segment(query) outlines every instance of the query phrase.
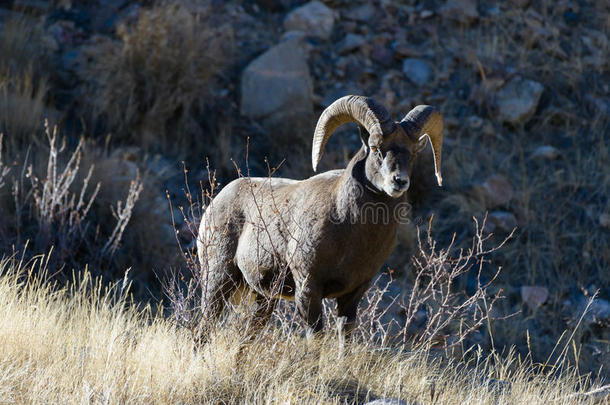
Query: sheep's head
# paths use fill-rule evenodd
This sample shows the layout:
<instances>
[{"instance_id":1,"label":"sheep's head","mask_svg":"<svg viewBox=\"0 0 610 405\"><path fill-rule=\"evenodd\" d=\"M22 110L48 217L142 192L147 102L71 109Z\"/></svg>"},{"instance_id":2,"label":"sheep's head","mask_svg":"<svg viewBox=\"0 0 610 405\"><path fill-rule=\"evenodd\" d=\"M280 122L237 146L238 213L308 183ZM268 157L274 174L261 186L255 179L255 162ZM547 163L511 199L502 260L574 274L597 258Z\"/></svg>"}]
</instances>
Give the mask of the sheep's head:
<instances>
[{"instance_id":1,"label":"sheep's head","mask_svg":"<svg viewBox=\"0 0 610 405\"><path fill-rule=\"evenodd\" d=\"M435 172L438 184L442 185L441 169L442 135L443 127L442 116L436 107L421 105L414 108L399 122L393 121L384 107L370 98L359 96L346 96L337 100L324 111L318 121L314 134L312 152L312 164L315 171L323 153L326 143L334 131L341 125L348 122L358 123L366 155L365 170L366 179L377 189L394 198L402 196L409 186L414 157L425 147L428 140L430 140L434 156Z\"/></svg>"}]
</instances>

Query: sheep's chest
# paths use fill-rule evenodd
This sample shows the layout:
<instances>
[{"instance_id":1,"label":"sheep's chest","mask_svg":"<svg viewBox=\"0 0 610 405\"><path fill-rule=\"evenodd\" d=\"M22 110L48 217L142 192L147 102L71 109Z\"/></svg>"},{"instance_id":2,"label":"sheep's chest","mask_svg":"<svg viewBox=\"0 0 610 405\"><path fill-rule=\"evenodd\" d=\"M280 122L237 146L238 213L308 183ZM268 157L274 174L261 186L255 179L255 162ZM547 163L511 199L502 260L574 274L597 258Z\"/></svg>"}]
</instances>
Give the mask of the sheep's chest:
<instances>
[{"instance_id":1,"label":"sheep's chest","mask_svg":"<svg viewBox=\"0 0 610 405\"><path fill-rule=\"evenodd\" d=\"M342 235L338 235L334 244L334 252L329 252L327 259L311 272L322 286L326 297L338 297L357 288L361 285L368 282L377 274L392 251L396 243L396 230L394 226L389 225L382 228L376 226L369 232L346 232Z\"/></svg>"}]
</instances>

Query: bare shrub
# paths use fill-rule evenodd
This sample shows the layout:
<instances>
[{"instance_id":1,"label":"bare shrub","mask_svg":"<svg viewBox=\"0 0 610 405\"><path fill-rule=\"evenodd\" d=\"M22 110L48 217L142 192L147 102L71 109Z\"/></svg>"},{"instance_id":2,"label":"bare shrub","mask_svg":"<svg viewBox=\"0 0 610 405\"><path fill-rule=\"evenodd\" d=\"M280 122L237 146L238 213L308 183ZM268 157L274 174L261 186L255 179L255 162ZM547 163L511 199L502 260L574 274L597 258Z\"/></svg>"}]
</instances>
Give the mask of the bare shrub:
<instances>
[{"instance_id":1,"label":"bare shrub","mask_svg":"<svg viewBox=\"0 0 610 405\"><path fill-rule=\"evenodd\" d=\"M448 247L439 248L431 235L432 223L431 217L423 241L418 227L418 252L412 259L413 268L415 275L413 285L394 300L404 317L401 321L392 320L388 323L383 322L383 314L389 310L380 306L381 298L389 286L377 286L369 291L365 298L366 303L360 315L360 333L367 340L380 339L384 342L389 340L429 347L436 346L449 348L460 344L473 333L488 325L492 318L492 310L501 293L493 284L502 268L492 266L489 258L492 253L502 248L507 241L512 237L512 233L500 243L489 247L484 245L492 238L491 234L484 234L485 218L481 224L474 218L476 231L469 248L455 249L455 234ZM474 272L476 287L472 293L457 289L457 280ZM393 337L388 333L399 328ZM484 270L487 275L485 282L482 277Z\"/></svg>"},{"instance_id":2,"label":"bare shrub","mask_svg":"<svg viewBox=\"0 0 610 405\"><path fill-rule=\"evenodd\" d=\"M207 2L200 6L190 7L180 1L162 3L149 9L143 9L135 23L121 25L118 30L119 41L97 41L85 47L84 54L87 60L80 74L86 85L87 98L93 110L93 118L105 122L107 130L115 132L120 139L125 139L143 146L188 147L188 142L199 138L203 130L197 116L202 113L211 96L209 89L213 78L227 62L232 42L232 29L227 25L216 26L212 6Z\"/></svg>"},{"instance_id":3,"label":"bare shrub","mask_svg":"<svg viewBox=\"0 0 610 405\"><path fill-rule=\"evenodd\" d=\"M167 298L170 312L170 318L179 326L188 330L193 340L199 345L212 329L213 325L207 324L202 306L202 290L206 284L210 270L207 260L202 267L198 260L196 243L198 236L198 227L203 213L214 197L217 184L215 172L211 171L208 162L207 169L208 176L206 188L202 182L200 186L201 194L193 195L190 188L188 178L188 170L184 167L185 183L185 195L188 205L184 207L177 207L183 217L185 225L181 231L174 226L177 244L179 245L183 260L183 266L170 273L168 279L162 280L164 293ZM183 245L182 240L185 236L193 242L187 247ZM174 209L170 197L167 196L173 219ZM180 236L180 232L187 235ZM206 246L206 250L210 247Z\"/></svg>"},{"instance_id":4,"label":"bare shrub","mask_svg":"<svg viewBox=\"0 0 610 405\"><path fill-rule=\"evenodd\" d=\"M500 271L499 267L491 266L490 255L501 248L512 237L512 233L499 244L488 247L492 234L484 234L485 218L481 224L474 218L475 234L469 247L457 249L454 244L455 236L447 247L440 249L432 236L432 218L423 239L418 231L418 252L412 259L415 276L413 284L388 304L387 294L393 279L386 283L374 282L361 303L358 318L358 325L355 333L359 340L375 344L396 344L430 348L435 347L452 348L462 343L474 333L489 325L493 317L491 312L501 293L493 284ZM194 244L188 249L182 249L186 271L173 276L165 285L172 319L179 325L186 328L199 343L215 326L205 316L210 297L202 297L210 270L206 252L215 247L201 244L203 263L199 266ZM286 333L306 328L304 322L297 316L294 304L285 300L267 299L266 303L258 303L253 310L246 310L244 322L249 325L257 324L261 313L274 311L276 325ZM208 188L202 187L201 196L194 201L187 182L188 213L180 206L186 225L185 231L197 239L199 218L212 201L217 184L208 164ZM337 318L335 300L325 300L324 307L326 327L340 326L343 320ZM476 287L473 293L460 290L456 281L468 275L474 276ZM249 294L234 293L233 303L252 308ZM254 204L259 207L264 203L258 200L256 185L246 182ZM283 286L283 276L278 276L272 289L271 296L278 296ZM275 211L282 222L291 220L283 217L282 211L277 205ZM260 331L260 327L245 329L245 334L255 334ZM263 220L259 231L264 239L266 225ZM388 320L387 313L398 313L398 317ZM269 168L269 177L276 170ZM283 274L289 271L286 263ZM299 235L288 235L293 239Z\"/></svg>"},{"instance_id":5,"label":"bare shrub","mask_svg":"<svg viewBox=\"0 0 610 405\"><path fill-rule=\"evenodd\" d=\"M9 198L2 193L0 201L0 246L6 250L24 251L27 245L34 254L52 250L51 263L59 269L67 264L77 267L88 264L95 268L112 262L114 256L120 245L121 240L132 211L142 189L142 183L139 176L134 179L127 193L125 205L118 200L116 211L116 223L107 236L101 235L99 226L95 221L100 219L93 215L96 200L101 186L99 182L94 185L90 184L94 167L90 166L87 171L82 172L81 162L84 142L82 138L65 160L63 154L67 148L65 141L60 142L57 128L51 129L47 123L45 132L48 140L48 148L45 169L29 161L30 154L20 158L24 161L16 163L15 175L9 179L7 169L3 167L0 160L0 174L4 175L11 186ZM31 155L37 155L39 151L36 147Z\"/></svg>"}]
</instances>

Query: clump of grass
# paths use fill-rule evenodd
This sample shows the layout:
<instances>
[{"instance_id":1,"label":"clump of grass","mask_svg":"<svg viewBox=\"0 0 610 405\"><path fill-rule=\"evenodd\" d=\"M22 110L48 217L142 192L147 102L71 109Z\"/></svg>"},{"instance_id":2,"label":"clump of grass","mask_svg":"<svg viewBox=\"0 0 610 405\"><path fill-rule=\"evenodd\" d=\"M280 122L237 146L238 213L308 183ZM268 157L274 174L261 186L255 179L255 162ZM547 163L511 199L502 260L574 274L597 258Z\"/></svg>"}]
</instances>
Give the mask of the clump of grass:
<instances>
[{"instance_id":1,"label":"clump of grass","mask_svg":"<svg viewBox=\"0 0 610 405\"><path fill-rule=\"evenodd\" d=\"M88 273L76 275L70 284L59 288L48 280L45 265L48 257L38 255L28 262L14 256L0 260L0 397L10 402L91 403L260 403L268 401L310 403L358 403L378 398L395 398L422 403L461 403L570 404L590 402L593 394L588 391L600 387L571 369L553 377L533 373L530 363L510 353L504 361L477 351L469 363L435 357L424 351L385 350L357 342L347 342L344 351L339 350L341 342L332 332L309 340L296 333L286 333L272 327L265 328L255 340L247 340L240 321L229 321L218 327L208 344L197 346L185 329L176 327L155 308L135 305L130 296L128 275L120 282L106 287Z\"/></svg>"},{"instance_id":2,"label":"clump of grass","mask_svg":"<svg viewBox=\"0 0 610 405\"><path fill-rule=\"evenodd\" d=\"M10 135L9 142L13 145L27 145L42 126L43 116L45 109L45 99L48 88L46 72L41 68L46 62L40 24L30 18L23 15L16 14L0 26L0 84L0 131Z\"/></svg>"},{"instance_id":3,"label":"clump of grass","mask_svg":"<svg viewBox=\"0 0 610 405\"><path fill-rule=\"evenodd\" d=\"M207 122L212 122L214 118L205 116L205 108L212 104L213 95L211 89L214 78L229 61L233 33L230 26L220 24L215 20L213 6L207 2L197 7L185 5L182 1L161 2L149 9L143 9L134 23L121 25L118 30L118 40L92 43L83 50L86 58L85 67L80 71L89 103L86 108L92 108L94 121L101 123L103 128L116 134L116 138L144 146L171 148L188 148L192 142L201 142L201 134L205 133Z\"/></svg>"}]
</instances>

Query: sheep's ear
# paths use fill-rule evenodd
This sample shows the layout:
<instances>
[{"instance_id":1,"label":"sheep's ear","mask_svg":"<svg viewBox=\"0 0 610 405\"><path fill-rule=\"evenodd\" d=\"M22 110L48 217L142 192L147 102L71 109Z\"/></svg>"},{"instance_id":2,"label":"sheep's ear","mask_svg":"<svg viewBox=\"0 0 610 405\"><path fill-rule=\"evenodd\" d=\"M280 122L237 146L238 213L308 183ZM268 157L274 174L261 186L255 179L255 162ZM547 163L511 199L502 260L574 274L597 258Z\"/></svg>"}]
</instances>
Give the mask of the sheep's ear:
<instances>
[{"instance_id":1,"label":"sheep's ear","mask_svg":"<svg viewBox=\"0 0 610 405\"><path fill-rule=\"evenodd\" d=\"M370 136L369 132L361 125L359 125L359 131L361 140L365 148L368 149L369 147L368 143Z\"/></svg>"},{"instance_id":2,"label":"sheep's ear","mask_svg":"<svg viewBox=\"0 0 610 405\"><path fill-rule=\"evenodd\" d=\"M416 142L415 147L415 153L419 153L426 148L429 139L426 135Z\"/></svg>"}]
</instances>

